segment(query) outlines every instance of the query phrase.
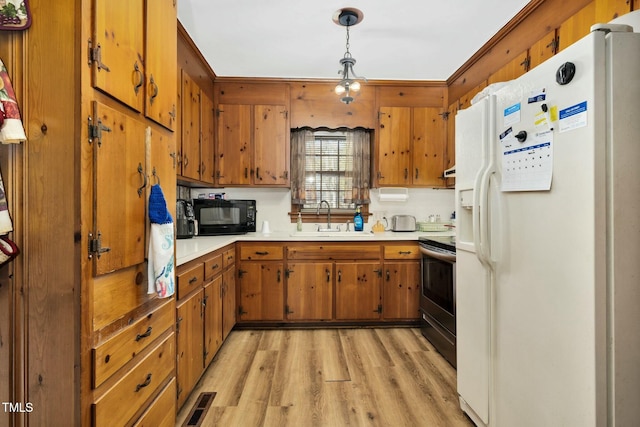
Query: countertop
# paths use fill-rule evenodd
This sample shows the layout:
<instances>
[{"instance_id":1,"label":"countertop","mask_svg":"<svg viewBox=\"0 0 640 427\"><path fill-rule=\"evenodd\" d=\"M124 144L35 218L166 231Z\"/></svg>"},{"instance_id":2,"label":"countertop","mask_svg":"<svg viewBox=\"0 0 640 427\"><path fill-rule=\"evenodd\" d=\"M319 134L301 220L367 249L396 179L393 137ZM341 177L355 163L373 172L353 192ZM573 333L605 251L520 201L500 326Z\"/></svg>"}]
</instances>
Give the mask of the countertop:
<instances>
[{"instance_id":1,"label":"countertop","mask_svg":"<svg viewBox=\"0 0 640 427\"><path fill-rule=\"evenodd\" d=\"M313 241L356 241L360 242L389 241L407 241L416 240L420 237L427 236L450 236L455 235L455 231L431 232L394 232L389 231L380 233L360 232L343 233L339 235L311 236L307 233L285 232L274 232L267 234L257 232L240 235L208 236L196 236L190 239L176 239L176 265L180 265L233 243L240 241L267 241L290 242Z\"/></svg>"}]
</instances>

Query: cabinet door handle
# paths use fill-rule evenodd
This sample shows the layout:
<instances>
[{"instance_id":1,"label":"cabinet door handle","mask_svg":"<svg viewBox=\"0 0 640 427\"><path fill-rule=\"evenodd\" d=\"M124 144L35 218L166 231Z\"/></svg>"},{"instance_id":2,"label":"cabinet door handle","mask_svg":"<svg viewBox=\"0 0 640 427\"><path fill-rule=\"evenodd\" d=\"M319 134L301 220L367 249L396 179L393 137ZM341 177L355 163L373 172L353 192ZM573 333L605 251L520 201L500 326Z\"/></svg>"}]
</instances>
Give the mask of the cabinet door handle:
<instances>
[{"instance_id":1,"label":"cabinet door handle","mask_svg":"<svg viewBox=\"0 0 640 427\"><path fill-rule=\"evenodd\" d=\"M330 273L329 269L326 269L326 282L329 283L330 281Z\"/></svg>"},{"instance_id":2,"label":"cabinet door handle","mask_svg":"<svg viewBox=\"0 0 640 427\"><path fill-rule=\"evenodd\" d=\"M193 284L194 283L198 280L196 276L192 277L189 281L189 284Z\"/></svg>"},{"instance_id":3,"label":"cabinet door handle","mask_svg":"<svg viewBox=\"0 0 640 427\"><path fill-rule=\"evenodd\" d=\"M138 196L141 197L144 189L147 185L148 179L147 181L147 176L144 172L141 163L139 163L137 170L141 177L143 181L142 185L137 190Z\"/></svg>"},{"instance_id":4,"label":"cabinet door handle","mask_svg":"<svg viewBox=\"0 0 640 427\"><path fill-rule=\"evenodd\" d=\"M244 174L245 178L248 178L248 168L245 168Z\"/></svg>"},{"instance_id":5,"label":"cabinet door handle","mask_svg":"<svg viewBox=\"0 0 640 427\"><path fill-rule=\"evenodd\" d=\"M256 173L256 179L261 179L259 173L259 167L257 167L256 170L255 175Z\"/></svg>"},{"instance_id":6,"label":"cabinet door handle","mask_svg":"<svg viewBox=\"0 0 640 427\"><path fill-rule=\"evenodd\" d=\"M155 83L153 75L151 73L150 80L150 85L152 89L152 93L149 100L150 104L152 105L154 101L158 94L158 87Z\"/></svg>"},{"instance_id":7,"label":"cabinet door handle","mask_svg":"<svg viewBox=\"0 0 640 427\"><path fill-rule=\"evenodd\" d=\"M139 392L140 390L141 389L148 386L151 382L152 374L150 373L148 373L146 378L144 382L140 384L137 384L136 387L135 392Z\"/></svg>"},{"instance_id":8,"label":"cabinet door handle","mask_svg":"<svg viewBox=\"0 0 640 427\"><path fill-rule=\"evenodd\" d=\"M269 254L269 252L267 251L256 251L255 254L258 255L265 256Z\"/></svg>"},{"instance_id":9,"label":"cabinet door handle","mask_svg":"<svg viewBox=\"0 0 640 427\"><path fill-rule=\"evenodd\" d=\"M281 281L281 271L282 270L278 269L277 274L277 282L280 283Z\"/></svg>"},{"instance_id":10,"label":"cabinet door handle","mask_svg":"<svg viewBox=\"0 0 640 427\"><path fill-rule=\"evenodd\" d=\"M152 327L150 325L145 332L146 333L141 334L137 334L135 340L137 342L144 338L148 337L151 335L152 331Z\"/></svg>"},{"instance_id":11,"label":"cabinet door handle","mask_svg":"<svg viewBox=\"0 0 640 427\"><path fill-rule=\"evenodd\" d=\"M411 251L399 251L399 254L402 255L409 255L413 252Z\"/></svg>"},{"instance_id":12,"label":"cabinet door handle","mask_svg":"<svg viewBox=\"0 0 640 427\"><path fill-rule=\"evenodd\" d=\"M418 179L419 175L419 170L417 167L415 170L415 179Z\"/></svg>"},{"instance_id":13,"label":"cabinet door handle","mask_svg":"<svg viewBox=\"0 0 640 427\"><path fill-rule=\"evenodd\" d=\"M139 90L142 86L144 81L144 77L142 72L139 68L137 61L134 64L134 73L138 75L138 79L137 83L134 84L134 93L137 94Z\"/></svg>"},{"instance_id":14,"label":"cabinet door handle","mask_svg":"<svg viewBox=\"0 0 640 427\"><path fill-rule=\"evenodd\" d=\"M217 269L218 267L219 269L219 265L217 263L211 266L212 271L213 270Z\"/></svg>"},{"instance_id":15,"label":"cabinet door handle","mask_svg":"<svg viewBox=\"0 0 640 427\"><path fill-rule=\"evenodd\" d=\"M378 277L382 277L382 270L378 269L377 270L373 270L374 273L377 273Z\"/></svg>"},{"instance_id":16,"label":"cabinet door handle","mask_svg":"<svg viewBox=\"0 0 640 427\"><path fill-rule=\"evenodd\" d=\"M341 282L341 270L338 270L338 282Z\"/></svg>"},{"instance_id":17,"label":"cabinet door handle","mask_svg":"<svg viewBox=\"0 0 640 427\"><path fill-rule=\"evenodd\" d=\"M404 171L404 178L405 180L408 179L408 168L405 168Z\"/></svg>"},{"instance_id":18,"label":"cabinet door handle","mask_svg":"<svg viewBox=\"0 0 640 427\"><path fill-rule=\"evenodd\" d=\"M386 281L390 281L390 271L388 270L386 270Z\"/></svg>"}]
</instances>

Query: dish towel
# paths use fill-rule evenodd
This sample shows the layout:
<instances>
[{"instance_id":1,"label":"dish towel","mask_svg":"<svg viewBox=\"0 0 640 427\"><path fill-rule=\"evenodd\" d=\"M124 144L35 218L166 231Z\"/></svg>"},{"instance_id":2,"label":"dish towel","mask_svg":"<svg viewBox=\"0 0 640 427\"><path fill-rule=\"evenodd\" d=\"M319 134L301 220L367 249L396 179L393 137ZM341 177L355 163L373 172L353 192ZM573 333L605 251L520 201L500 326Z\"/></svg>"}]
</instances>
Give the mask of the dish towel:
<instances>
[{"instance_id":1,"label":"dish towel","mask_svg":"<svg viewBox=\"0 0 640 427\"><path fill-rule=\"evenodd\" d=\"M0 266L4 265L16 257L20 252L17 245L6 235L13 230L12 220L8 208L2 175L0 170Z\"/></svg>"},{"instance_id":2,"label":"dish towel","mask_svg":"<svg viewBox=\"0 0 640 427\"><path fill-rule=\"evenodd\" d=\"M26 141L26 136L20 114L14 91L12 86L11 81L4 63L0 59L0 143L6 144L13 143L20 143Z\"/></svg>"},{"instance_id":3,"label":"dish towel","mask_svg":"<svg viewBox=\"0 0 640 427\"><path fill-rule=\"evenodd\" d=\"M174 246L175 242L173 220L167 208L166 202L160 185L156 184L151 187L149 199L150 237L149 243L148 264L148 294L156 293L161 298L166 298L172 296L175 291L174 262Z\"/></svg>"}]
</instances>

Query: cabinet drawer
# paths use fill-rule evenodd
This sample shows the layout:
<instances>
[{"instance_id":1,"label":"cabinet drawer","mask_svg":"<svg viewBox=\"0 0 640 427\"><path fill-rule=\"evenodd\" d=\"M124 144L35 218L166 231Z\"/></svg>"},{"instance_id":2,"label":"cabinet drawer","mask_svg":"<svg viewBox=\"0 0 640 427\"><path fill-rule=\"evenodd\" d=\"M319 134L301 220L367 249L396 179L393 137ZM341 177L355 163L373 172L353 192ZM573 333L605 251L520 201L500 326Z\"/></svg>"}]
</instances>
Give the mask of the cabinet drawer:
<instances>
[{"instance_id":1,"label":"cabinet drawer","mask_svg":"<svg viewBox=\"0 0 640 427\"><path fill-rule=\"evenodd\" d=\"M240 249L240 256L241 260L279 260L283 259L283 246L280 244L262 244L260 245L242 245Z\"/></svg>"},{"instance_id":2,"label":"cabinet drawer","mask_svg":"<svg viewBox=\"0 0 640 427\"><path fill-rule=\"evenodd\" d=\"M404 245L384 245L384 258L387 259L399 260L400 259L420 259L421 256L417 244L406 244Z\"/></svg>"},{"instance_id":3,"label":"cabinet drawer","mask_svg":"<svg viewBox=\"0 0 640 427\"><path fill-rule=\"evenodd\" d=\"M224 250L223 257L223 268L225 268L235 263L235 248L233 248L225 251Z\"/></svg>"},{"instance_id":4,"label":"cabinet drawer","mask_svg":"<svg viewBox=\"0 0 640 427\"><path fill-rule=\"evenodd\" d=\"M177 274L177 295L178 299L182 298L190 293L190 292L199 287L203 284L204 276L204 264L200 262L182 271Z\"/></svg>"},{"instance_id":5,"label":"cabinet drawer","mask_svg":"<svg viewBox=\"0 0 640 427\"><path fill-rule=\"evenodd\" d=\"M154 393L160 384L173 372L175 364L175 335L171 333L102 396L93 404L93 419L95 427L104 426L125 425L131 418Z\"/></svg>"},{"instance_id":6,"label":"cabinet drawer","mask_svg":"<svg viewBox=\"0 0 640 427\"><path fill-rule=\"evenodd\" d=\"M363 260L367 259L376 260L380 259L380 246L376 245L342 244L309 244L307 245L293 246L287 247L287 258L297 260L311 260L315 259L328 260Z\"/></svg>"},{"instance_id":7,"label":"cabinet drawer","mask_svg":"<svg viewBox=\"0 0 640 427\"><path fill-rule=\"evenodd\" d=\"M152 403L142 416L133 425L133 427L174 427L176 415L176 381L174 377L167 385L157 398Z\"/></svg>"},{"instance_id":8,"label":"cabinet drawer","mask_svg":"<svg viewBox=\"0 0 640 427\"><path fill-rule=\"evenodd\" d=\"M204 260L204 277L206 281L210 280L217 274L221 272L223 268L223 254L220 253Z\"/></svg>"},{"instance_id":9,"label":"cabinet drawer","mask_svg":"<svg viewBox=\"0 0 640 427\"><path fill-rule=\"evenodd\" d=\"M93 388L98 387L114 373L137 355L160 335L175 323L175 301L171 299L154 311L140 319L100 345L93 349Z\"/></svg>"}]
</instances>

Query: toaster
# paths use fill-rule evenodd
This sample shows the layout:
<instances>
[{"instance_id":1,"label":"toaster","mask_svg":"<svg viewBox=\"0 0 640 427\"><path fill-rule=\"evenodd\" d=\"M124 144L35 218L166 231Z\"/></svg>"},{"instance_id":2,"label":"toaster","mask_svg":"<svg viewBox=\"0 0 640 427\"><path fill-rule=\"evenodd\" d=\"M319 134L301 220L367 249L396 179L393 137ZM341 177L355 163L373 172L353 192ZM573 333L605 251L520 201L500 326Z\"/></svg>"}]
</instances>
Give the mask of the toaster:
<instances>
[{"instance_id":1,"label":"toaster","mask_svg":"<svg viewBox=\"0 0 640 427\"><path fill-rule=\"evenodd\" d=\"M414 216L408 215L393 215L391 218L391 222L390 227L391 231L400 232L409 232L416 231L416 220Z\"/></svg>"}]
</instances>

